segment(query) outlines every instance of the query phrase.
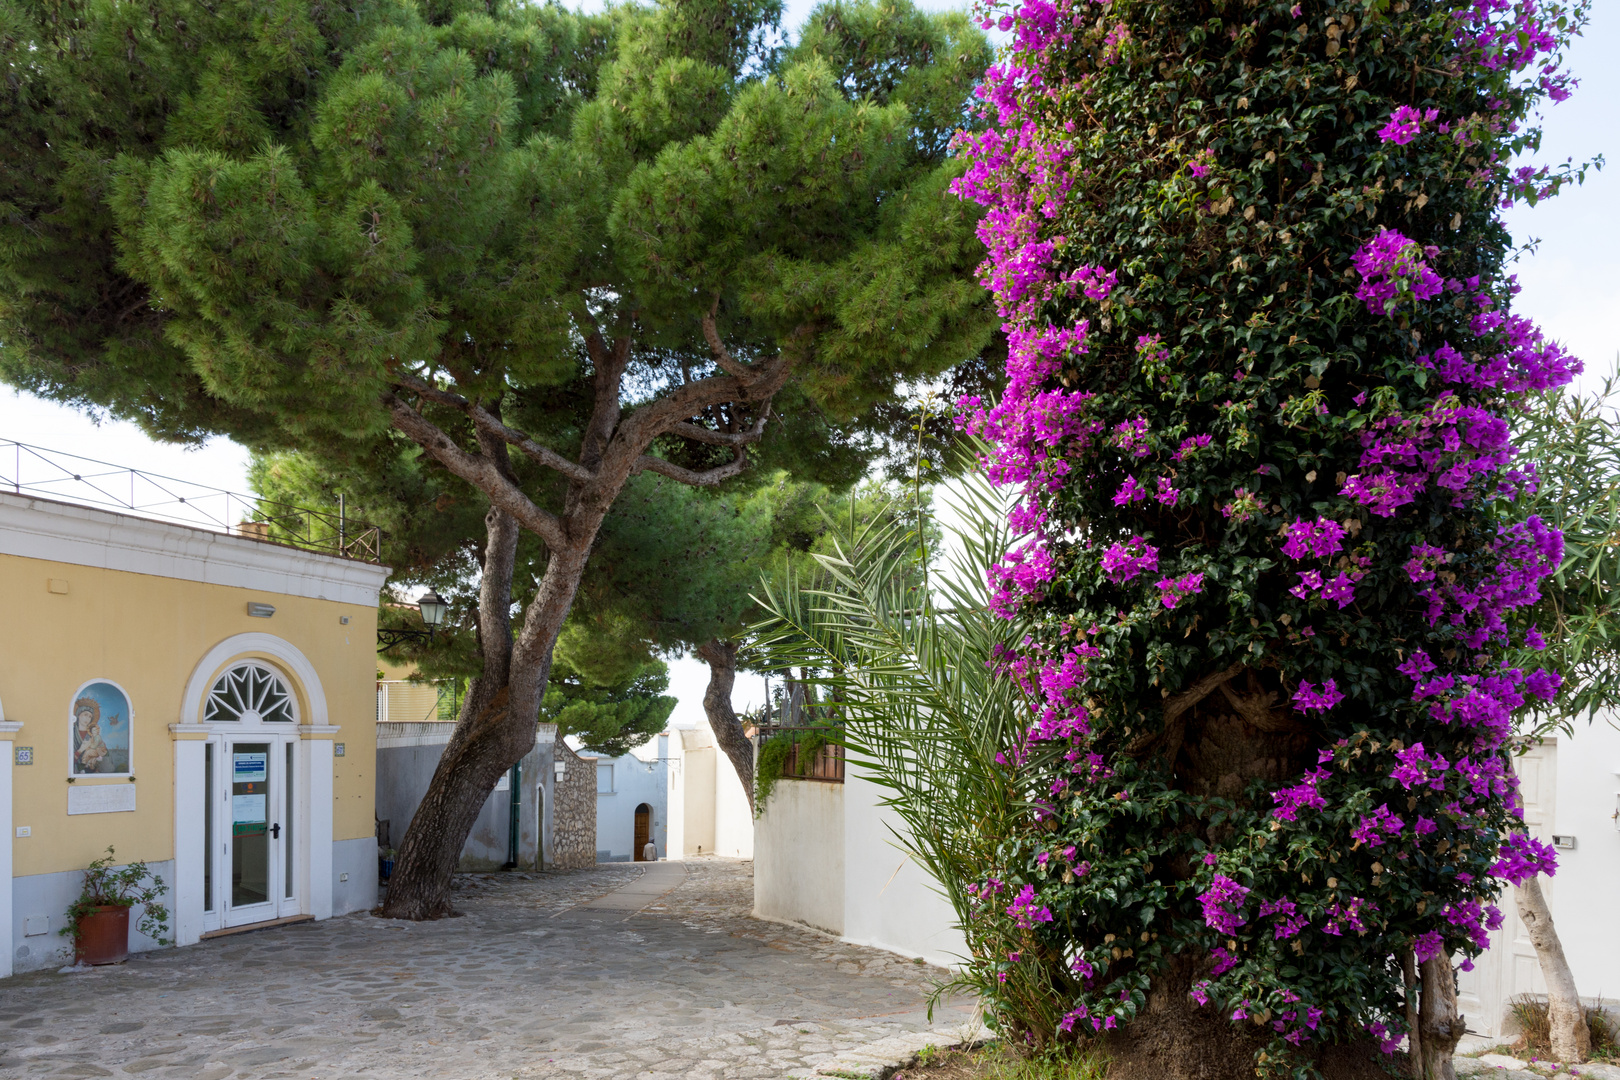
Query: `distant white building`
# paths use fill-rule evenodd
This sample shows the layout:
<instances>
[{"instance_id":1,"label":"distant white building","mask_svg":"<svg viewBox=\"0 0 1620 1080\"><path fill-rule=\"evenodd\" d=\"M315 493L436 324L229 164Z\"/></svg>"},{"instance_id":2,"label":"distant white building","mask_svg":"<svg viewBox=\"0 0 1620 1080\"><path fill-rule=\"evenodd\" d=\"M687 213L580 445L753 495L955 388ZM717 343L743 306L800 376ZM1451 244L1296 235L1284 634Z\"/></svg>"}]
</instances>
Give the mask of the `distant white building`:
<instances>
[{"instance_id":1,"label":"distant white building","mask_svg":"<svg viewBox=\"0 0 1620 1080\"><path fill-rule=\"evenodd\" d=\"M666 732L626 755L612 758L598 756L594 758L597 799L596 832L597 863L608 862L642 861L645 844L654 843L658 859L668 858L669 750L671 735Z\"/></svg>"},{"instance_id":2,"label":"distant white building","mask_svg":"<svg viewBox=\"0 0 1620 1080\"><path fill-rule=\"evenodd\" d=\"M753 822L744 791L729 758L717 747L706 721L696 728L672 728L625 755L612 758L581 752L583 758L594 763L597 795L597 862L641 861L645 843L654 842L659 859L680 859L689 855L719 855L747 859L753 855Z\"/></svg>"},{"instance_id":3,"label":"distant white building","mask_svg":"<svg viewBox=\"0 0 1620 1080\"><path fill-rule=\"evenodd\" d=\"M693 728L671 729L669 763L669 858L711 854L742 859L754 858L755 825L746 794L728 756L717 745L706 720Z\"/></svg>"}]
</instances>

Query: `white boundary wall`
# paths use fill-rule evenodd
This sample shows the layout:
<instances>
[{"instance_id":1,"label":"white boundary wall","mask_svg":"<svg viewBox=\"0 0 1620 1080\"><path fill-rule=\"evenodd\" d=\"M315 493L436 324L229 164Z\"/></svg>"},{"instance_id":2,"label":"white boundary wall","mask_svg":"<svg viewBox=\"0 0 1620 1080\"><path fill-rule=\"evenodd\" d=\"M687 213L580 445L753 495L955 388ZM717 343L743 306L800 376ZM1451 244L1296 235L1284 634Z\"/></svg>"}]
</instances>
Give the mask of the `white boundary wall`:
<instances>
[{"instance_id":1,"label":"white boundary wall","mask_svg":"<svg viewBox=\"0 0 1620 1080\"><path fill-rule=\"evenodd\" d=\"M755 861L755 914L761 917L807 925L835 935L843 934L845 913L845 785L811 780L779 779L755 827L757 846Z\"/></svg>"},{"instance_id":2,"label":"white boundary wall","mask_svg":"<svg viewBox=\"0 0 1620 1080\"><path fill-rule=\"evenodd\" d=\"M852 943L876 947L945 967L957 968L968 954L965 939L955 925L956 914L934 880L896 845L897 830L904 827L897 815L879 804L884 790L865 778L865 772L852 762L846 765L844 832L845 842L845 896L844 939Z\"/></svg>"}]
</instances>

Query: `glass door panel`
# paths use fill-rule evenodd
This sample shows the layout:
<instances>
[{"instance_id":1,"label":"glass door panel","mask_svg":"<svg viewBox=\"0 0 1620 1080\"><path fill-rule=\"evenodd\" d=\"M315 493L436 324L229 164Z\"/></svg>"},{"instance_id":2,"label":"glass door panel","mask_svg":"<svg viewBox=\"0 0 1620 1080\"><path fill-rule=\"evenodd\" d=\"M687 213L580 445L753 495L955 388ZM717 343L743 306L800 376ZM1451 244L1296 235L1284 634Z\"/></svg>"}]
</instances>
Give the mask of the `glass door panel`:
<instances>
[{"instance_id":1,"label":"glass door panel","mask_svg":"<svg viewBox=\"0 0 1620 1080\"><path fill-rule=\"evenodd\" d=\"M270 810L270 793L271 745L267 743L235 743L231 749L231 873L230 906L234 909L268 902L274 896L270 879L273 867Z\"/></svg>"}]
</instances>

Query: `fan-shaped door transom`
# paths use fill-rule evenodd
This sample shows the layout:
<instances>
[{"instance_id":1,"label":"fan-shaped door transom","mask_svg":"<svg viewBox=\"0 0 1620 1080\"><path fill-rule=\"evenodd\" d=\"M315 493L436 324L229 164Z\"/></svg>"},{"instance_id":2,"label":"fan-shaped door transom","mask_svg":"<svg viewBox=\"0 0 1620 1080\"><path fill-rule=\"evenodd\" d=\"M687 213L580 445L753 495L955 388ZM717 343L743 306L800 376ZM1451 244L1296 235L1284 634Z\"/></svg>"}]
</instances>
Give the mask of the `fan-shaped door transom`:
<instances>
[{"instance_id":1,"label":"fan-shaped door transom","mask_svg":"<svg viewBox=\"0 0 1620 1080\"><path fill-rule=\"evenodd\" d=\"M204 708L203 723L234 722L247 724L268 723L297 724L297 703L281 676L265 664L250 661L233 665L218 678L208 694Z\"/></svg>"}]
</instances>

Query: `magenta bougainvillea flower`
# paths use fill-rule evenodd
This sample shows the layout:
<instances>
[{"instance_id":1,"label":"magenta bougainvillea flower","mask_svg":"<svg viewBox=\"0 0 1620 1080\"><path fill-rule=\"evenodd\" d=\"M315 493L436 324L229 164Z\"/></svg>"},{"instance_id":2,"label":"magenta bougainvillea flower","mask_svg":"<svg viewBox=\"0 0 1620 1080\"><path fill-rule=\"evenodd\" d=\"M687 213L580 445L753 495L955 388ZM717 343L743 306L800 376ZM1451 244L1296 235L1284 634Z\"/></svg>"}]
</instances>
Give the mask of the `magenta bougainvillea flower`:
<instances>
[{"instance_id":1,"label":"magenta bougainvillea flower","mask_svg":"<svg viewBox=\"0 0 1620 1080\"><path fill-rule=\"evenodd\" d=\"M979 122L955 141L964 169L952 190L981 211L982 273L1006 338L1005 388L996 400L963 399L958 423L984 440L986 476L1011 496L1014 542L990 572L991 610L1015 622L990 662L1030 710L994 760L1023 800L969 898L990 959L1017 952L1062 999L1034 1010L989 966L977 983L1013 1028L1045 1037L1132 1023L1168 970L1194 962L1189 1003L1268 1034L1259 1069L1278 1078L1312 1066L1316 1046L1365 1038L1391 1051L1405 1039L1405 991L1392 958L1408 951L1428 965L1477 956L1501 921L1490 901L1502 885L1557 866L1521 821L1510 748L1516 713L1560 693L1559 674L1506 659L1509 650L1542 648L1530 615L1563 552L1557 530L1512 508L1537 482L1534 464L1517 460L1510 420L1522 395L1566 384L1581 364L1512 307L1511 242L1496 217L1503 205L1552 195L1574 172L1512 162L1533 140L1537 103L1566 97L1571 82L1558 61L1582 14L1553 0L1451 0L1390 8L1350 29L1327 9L1258 6L1226 31L1209 34L1200 14L1154 0L1018 0L993 12L1011 39L978 88Z\"/></svg>"}]
</instances>

